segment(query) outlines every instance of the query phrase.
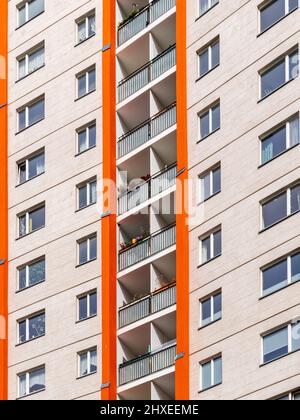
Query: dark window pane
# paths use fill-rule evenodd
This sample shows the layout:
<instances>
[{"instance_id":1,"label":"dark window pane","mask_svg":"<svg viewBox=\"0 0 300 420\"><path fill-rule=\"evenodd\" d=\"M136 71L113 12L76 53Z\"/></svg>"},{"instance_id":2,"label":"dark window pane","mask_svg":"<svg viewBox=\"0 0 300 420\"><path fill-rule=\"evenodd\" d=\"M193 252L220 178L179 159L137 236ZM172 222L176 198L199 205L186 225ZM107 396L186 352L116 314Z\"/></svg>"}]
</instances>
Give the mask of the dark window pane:
<instances>
[{"instance_id":1,"label":"dark window pane","mask_svg":"<svg viewBox=\"0 0 300 420\"><path fill-rule=\"evenodd\" d=\"M220 46L219 41L212 46L212 68L214 68L219 65L220 59Z\"/></svg>"},{"instance_id":2,"label":"dark window pane","mask_svg":"<svg viewBox=\"0 0 300 420\"><path fill-rule=\"evenodd\" d=\"M25 162L19 165L19 182L22 183L23 183L27 181L26 176L26 164Z\"/></svg>"},{"instance_id":3,"label":"dark window pane","mask_svg":"<svg viewBox=\"0 0 300 420\"><path fill-rule=\"evenodd\" d=\"M274 292L284 287L288 284L288 269L287 260L285 260L269 268L263 272L263 290L265 294Z\"/></svg>"},{"instance_id":4,"label":"dark window pane","mask_svg":"<svg viewBox=\"0 0 300 420\"><path fill-rule=\"evenodd\" d=\"M29 266L29 285L31 286L39 283L45 280L45 260L43 259Z\"/></svg>"},{"instance_id":5,"label":"dark window pane","mask_svg":"<svg viewBox=\"0 0 300 420\"><path fill-rule=\"evenodd\" d=\"M88 75L89 81L89 92L93 92L91 91L95 90L96 86L96 72L97 71L93 70L91 71L90 71Z\"/></svg>"},{"instance_id":6,"label":"dark window pane","mask_svg":"<svg viewBox=\"0 0 300 420\"><path fill-rule=\"evenodd\" d=\"M299 322L296 324L292 325L292 351L295 351L300 350L300 322Z\"/></svg>"},{"instance_id":7,"label":"dark window pane","mask_svg":"<svg viewBox=\"0 0 300 420\"><path fill-rule=\"evenodd\" d=\"M81 209L87 206L87 186L86 186L79 188L79 208Z\"/></svg>"},{"instance_id":8,"label":"dark window pane","mask_svg":"<svg viewBox=\"0 0 300 420\"><path fill-rule=\"evenodd\" d=\"M276 0L271 2L271 4L268 4L265 8L261 10L261 31L265 30L271 26L280 19L285 16L285 0Z\"/></svg>"},{"instance_id":9,"label":"dark window pane","mask_svg":"<svg viewBox=\"0 0 300 420\"><path fill-rule=\"evenodd\" d=\"M209 324L211 321L212 316L211 311L211 299L205 300L207 301L202 302L202 324L205 325Z\"/></svg>"},{"instance_id":10,"label":"dark window pane","mask_svg":"<svg viewBox=\"0 0 300 420\"><path fill-rule=\"evenodd\" d=\"M84 297L79 299L79 320L82 320L87 318L88 317L87 308L87 296Z\"/></svg>"},{"instance_id":11,"label":"dark window pane","mask_svg":"<svg viewBox=\"0 0 300 420\"><path fill-rule=\"evenodd\" d=\"M94 293L90 295L90 314L88 315L93 316L97 314L97 293Z\"/></svg>"},{"instance_id":12,"label":"dark window pane","mask_svg":"<svg viewBox=\"0 0 300 420\"><path fill-rule=\"evenodd\" d=\"M214 234L214 257L221 255L222 250L222 246L221 231Z\"/></svg>"},{"instance_id":13,"label":"dark window pane","mask_svg":"<svg viewBox=\"0 0 300 420\"><path fill-rule=\"evenodd\" d=\"M19 131L20 131L26 128L26 111L24 110L22 111L20 111L18 115L19 115Z\"/></svg>"},{"instance_id":14,"label":"dark window pane","mask_svg":"<svg viewBox=\"0 0 300 420\"><path fill-rule=\"evenodd\" d=\"M25 288L26 288L26 267L25 267L19 270L19 290L21 290Z\"/></svg>"},{"instance_id":15,"label":"dark window pane","mask_svg":"<svg viewBox=\"0 0 300 420\"><path fill-rule=\"evenodd\" d=\"M291 268L292 278L292 282L295 282L300 280L300 254L298 254L291 257Z\"/></svg>"},{"instance_id":16,"label":"dark window pane","mask_svg":"<svg viewBox=\"0 0 300 420\"><path fill-rule=\"evenodd\" d=\"M82 97L83 96L87 93L86 88L86 75L84 75L78 78L78 97Z\"/></svg>"},{"instance_id":17,"label":"dark window pane","mask_svg":"<svg viewBox=\"0 0 300 420\"><path fill-rule=\"evenodd\" d=\"M88 36L93 36L91 35L95 34L95 16L90 16L88 19Z\"/></svg>"},{"instance_id":18,"label":"dark window pane","mask_svg":"<svg viewBox=\"0 0 300 420\"><path fill-rule=\"evenodd\" d=\"M202 241L202 262L204 263L210 260L211 260L212 256L211 255L211 248L210 243L211 245L211 240L212 239L208 238Z\"/></svg>"},{"instance_id":19,"label":"dark window pane","mask_svg":"<svg viewBox=\"0 0 300 420\"><path fill-rule=\"evenodd\" d=\"M26 227L26 216L24 215L19 218L19 236L21 237L27 234Z\"/></svg>"},{"instance_id":20,"label":"dark window pane","mask_svg":"<svg viewBox=\"0 0 300 420\"><path fill-rule=\"evenodd\" d=\"M214 131L220 128L220 107L218 104L216 107L212 108L212 131Z\"/></svg>"},{"instance_id":21,"label":"dark window pane","mask_svg":"<svg viewBox=\"0 0 300 420\"><path fill-rule=\"evenodd\" d=\"M292 188L291 193L291 212L292 214L299 211L300 209L300 186L296 186L298 187Z\"/></svg>"},{"instance_id":22,"label":"dark window pane","mask_svg":"<svg viewBox=\"0 0 300 420\"><path fill-rule=\"evenodd\" d=\"M32 232L45 226L45 207L42 207L34 211L29 214L29 231Z\"/></svg>"},{"instance_id":23,"label":"dark window pane","mask_svg":"<svg viewBox=\"0 0 300 420\"><path fill-rule=\"evenodd\" d=\"M78 133L78 140L79 144L78 151L80 153L84 152L87 148L87 130L81 131L83 132Z\"/></svg>"},{"instance_id":24,"label":"dark window pane","mask_svg":"<svg viewBox=\"0 0 300 420\"><path fill-rule=\"evenodd\" d=\"M90 239L90 260L96 259L97 255L97 241L96 237Z\"/></svg>"},{"instance_id":25,"label":"dark window pane","mask_svg":"<svg viewBox=\"0 0 300 420\"><path fill-rule=\"evenodd\" d=\"M222 359L220 358L218 358L214 360L214 384L212 385L218 385L222 383Z\"/></svg>"},{"instance_id":26,"label":"dark window pane","mask_svg":"<svg viewBox=\"0 0 300 420\"><path fill-rule=\"evenodd\" d=\"M206 137L210 134L210 125L209 120L210 120L209 116L209 112L208 112L200 117L201 133L201 139L205 138Z\"/></svg>"},{"instance_id":27,"label":"dark window pane","mask_svg":"<svg viewBox=\"0 0 300 420\"><path fill-rule=\"evenodd\" d=\"M287 215L287 194L285 193L280 196L274 199L268 203L264 205L263 206L263 216L264 228L270 227L271 226L277 222L284 219Z\"/></svg>"},{"instance_id":28,"label":"dark window pane","mask_svg":"<svg viewBox=\"0 0 300 420\"><path fill-rule=\"evenodd\" d=\"M88 261L87 246L87 241L84 241L79 244L79 264L83 264Z\"/></svg>"},{"instance_id":29,"label":"dark window pane","mask_svg":"<svg viewBox=\"0 0 300 420\"><path fill-rule=\"evenodd\" d=\"M44 154L42 154L40 155L35 157L29 160L29 179L30 179L43 173L44 172L45 160Z\"/></svg>"},{"instance_id":30,"label":"dark window pane","mask_svg":"<svg viewBox=\"0 0 300 420\"><path fill-rule=\"evenodd\" d=\"M289 0L289 11L291 11L295 10L298 6L298 0Z\"/></svg>"},{"instance_id":31,"label":"dark window pane","mask_svg":"<svg viewBox=\"0 0 300 420\"><path fill-rule=\"evenodd\" d=\"M39 121L43 118L44 118L44 100L42 100L32 105L28 108L29 116L29 125L31 125Z\"/></svg>"},{"instance_id":32,"label":"dark window pane","mask_svg":"<svg viewBox=\"0 0 300 420\"><path fill-rule=\"evenodd\" d=\"M204 391L212 386L212 373L211 375L212 363L210 362L208 363L203 365L202 368L202 387Z\"/></svg>"},{"instance_id":33,"label":"dark window pane","mask_svg":"<svg viewBox=\"0 0 300 420\"><path fill-rule=\"evenodd\" d=\"M95 204L97 200L97 184L96 182L92 182L90 185L90 192L89 203L91 204Z\"/></svg>"},{"instance_id":34,"label":"dark window pane","mask_svg":"<svg viewBox=\"0 0 300 420\"><path fill-rule=\"evenodd\" d=\"M266 163L286 150L287 146L286 139L286 134L287 134L286 130L286 126L284 126L272 134L262 141L262 163Z\"/></svg>"},{"instance_id":35,"label":"dark window pane","mask_svg":"<svg viewBox=\"0 0 300 420\"><path fill-rule=\"evenodd\" d=\"M26 20L26 10L25 5L19 8L19 19L18 17L19 22L18 23L20 27L22 25L25 24Z\"/></svg>"},{"instance_id":36,"label":"dark window pane","mask_svg":"<svg viewBox=\"0 0 300 420\"><path fill-rule=\"evenodd\" d=\"M90 352L90 372L92 373L97 371L97 350L94 350Z\"/></svg>"},{"instance_id":37,"label":"dark window pane","mask_svg":"<svg viewBox=\"0 0 300 420\"><path fill-rule=\"evenodd\" d=\"M211 195L210 186L210 174L208 174L202 178L202 201L204 201L208 199Z\"/></svg>"},{"instance_id":38,"label":"dark window pane","mask_svg":"<svg viewBox=\"0 0 300 420\"><path fill-rule=\"evenodd\" d=\"M28 13L29 20L35 17L42 12L43 12L44 8L44 0L31 0L33 1L29 2Z\"/></svg>"},{"instance_id":39,"label":"dark window pane","mask_svg":"<svg viewBox=\"0 0 300 420\"><path fill-rule=\"evenodd\" d=\"M32 393L40 391L44 389L45 389L45 369L41 369L30 373L29 378L29 392Z\"/></svg>"},{"instance_id":40,"label":"dark window pane","mask_svg":"<svg viewBox=\"0 0 300 420\"><path fill-rule=\"evenodd\" d=\"M221 191L221 169L219 168L213 171L213 194L215 194Z\"/></svg>"},{"instance_id":41,"label":"dark window pane","mask_svg":"<svg viewBox=\"0 0 300 420\"><path fill-rule=\"evenodd\" d=\"M289 70L289 80L296 79L294 78L298 77L299 71L299 64L298 51L297 51L293 53L289 56L290 69Z\"/></svg>"},{"instance_id":42,"label":"dark window pane","mask_svg":"<svg viewBox=\"0 0 300 420\"><path fill-rule=\"evenodd\" d=\"M96 125L92 125L94 126L89 127L89 147L92 147L96 145Z\"/></svg>"},{"instance_id":43,"label":"dark window pane","mask_svg":"<svg viewBox=\"0 0 300 420\"><path fill-rule=\"evenodd\" d=\"M221 318L222 314L222 296L223 295L219 294L215 296L214 297L214 319L217 320Z\"/></svg>"},{"instance_id":44,"label":"dark window pane","mask_svg":"<svg viewBox=\"0 0 300 420\"><path fill-rule=\"evenodd\" d=\"M209 70L209 54L208 49L201 53L200 56L200 76L202 76L206 74Z\"/></svg>"},{"instance_id":45,"label":"dark window pane","mask_svg":"<svg viewBox=\"0 0 300 420\"><path fill-rule=\"evenodd\" d=\"M286 327L282 329L269 335L264 338L264 363L267 363L288 354L288 328Z\"/></svg>"},{"instance_id":46,"label":"dark window pane","mask_svg":"<svg viewBox=\"0 0 300 420\"><path fill-rule=\"evenodd\" d=\"M39 337L45 334L45 314L44 314L39 315L39 316L29 319L29 340Z\"/></svg>"},{"instance_id":47,"label":"dark window pane","mask_svg":"<svg viewBox=\"0 0 300 420\"><path fill-rule=\"evenodd\" d=\"M282 60L280 63L276 64L276 66L272 68L263 74L262 73L261 80L261 93L262 97L265 97L274 91L279 87L284 85L286 81L285 66L285 60Z\"/></svg>"},{"instance_id":48,"label":"dark window pane","mask_svg":"<svg viewBox=\"0 0 300 420\"><path fill-rule=\"evenodd\" d=\"M26 342L26 321L23 321L19 323L19 343L23 343Z\"/></svg>"}]
</instances>

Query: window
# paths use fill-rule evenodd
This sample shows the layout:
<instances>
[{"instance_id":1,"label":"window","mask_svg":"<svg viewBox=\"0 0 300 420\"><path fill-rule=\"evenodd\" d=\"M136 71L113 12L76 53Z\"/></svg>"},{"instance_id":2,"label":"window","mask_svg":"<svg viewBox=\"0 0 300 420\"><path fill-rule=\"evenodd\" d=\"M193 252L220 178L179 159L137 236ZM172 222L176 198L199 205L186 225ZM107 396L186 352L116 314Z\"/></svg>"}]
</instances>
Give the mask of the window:
<instances>
[{"instance_id":1,"label":"window","mask_svg":"<svg viewBox=\"0 0 300 420\"><path fill-rule=\"evenodd\" d=\"M45 226L45 205L43 205L33 210L28 211L18 217L19 219L19 237L22 237L42 228Z\"/></svg>"},{"instance_id":2,"label":"window","mask_svg":"<svg viewBox=\"0 0 300 420\"><path fill-rule=\"evenodd\" d=\"M222 382L222 359L221 357L217 357L213 359L200 365L200 376L201 378L200 383L200 387L201 391L204 391L208 389L221 384Z\"/></svg>"},{"instance_id":3,"label":"window","mask_svg":"<svg viewBox=\"0 0 300 420\"><path fill-rule=\"evenodd\" d=\"M79 362L79 377L84 377L91 374L96 372L97 370L97 349L95 348L90 350L89 350L78 354Z\"/></svg>"},{"instance_id":4,"label":"window","mask_svg":"<svg viewBox=\"0 0 300 420\"><path fill-rule=\"evenodd\" d=\"M29 263L22 267L18 268L18 290L20 291L45 281L45 257L44 257L36 261Z\"/></svg>"},{"instance_id":5,"label":"window","mask_svg":"<svg viewBox=\"0 0 300 420\"><path fill-rule=\"evenodd\" d=\"M266 296L279 290L289 285L300 281L300 252L287 257L281 261L274 264L263 270L262 271L263 292L263 296Z\"/></svg>"},{"instance_id":6,"label":"window","mask_svg":"<svg viewBox=\"0 0 300 420\"><path fill-rule=\"evenodd\" d=\"M40 45L33 50L18 58L18 78L19 80L23 78L44 66L45 51L44 46L45 45Z\"/></svg>"},{"instance_id":7,"label":"window","mask_svg":"<svg viewBox=\"0 0 300 420\"><path fill-rule=\"evenodd\" d=\"M214 132L220 128L220 104L218 103L207 110L200 114L199 113L200 125L200 140L204 139Z\"/></svg>"},{"instance_id":8,"label":"window","mask_svg":"<svg viewBox=\"0 0 300 420\"><path fill-rule=\"evenodd\" d=\"M89 181L77 187L78 193L78 208L81 209L85 208L97 202L97 183L95 179L90 181Z\"/></svg>"},{"instance_id":9,"label":"window","mask_svg":"<svg viewBox=\"0 0 300 420\"><path fill-rule=\"evenodd\" d=\"M281 398L277 398L274 400L281 401L291 401L296 400L300 401L300 392L298 391L296 392L292 392L283 396L279 397Z\"/></svg>"},{"instance_id":10,"label":"window","mask_svg":"<svg viewBox=\"0 0 300 420\"><path fill-rule=\"evenodd\" d=\"M296 116L286 122L279 127L278 127L269 134L261 138L261 163L264 164L270 161L276 157L280 155L287 150L299 144L299 116Z\"/></svg>"},{"instance_id":11,"label":"window","mask_svg":"<svg viewBox=\"0 0 300 420\"><path fill-rule=\"evenodd\" d=\"M19 390L18 394L20 398L33 394L37 392L45 390L45 367L41 367L18 375L18 380Z\"/></svg>"},{"instance_id":12,"label":"window","mask_svg":"<svg viewBox=\"0 0 300 420\"><path fill-rule=\"evenodd\" d=\"M87 263L96 259L97 257L97 239L96 235L94 235L90 237L82 240L78 242L79 250L79 265L81 265Z\"/></svg>"},{"instance_id":13,"label":"window","mask_svg":"<svg viewBox=\"0 0 300 420\"><path fill-rule=\"evenodd\" d=\"M278 61L274 64L270 65L267 70L265 70L260 74L261 82L261 98L265 98L276 90L297 77L299 72L298 63L298 48Z\"/></svg>"},{"instance_id":14,"label":"window","mask_svg":"<svg viewBox=\"0 0 300 420\"><path fill-rule=\"evenodd\" d=\"M95 35L95 15L94 13L82 18L77 21L77 43L80 43Z\"/></svg>"},{"instance_id":15,"label":"window","mask_svg":"<svg viewBox=\"0 0 300 420\"><path fill-rule=\"evenodd\" d=\"M23 320L18 322L18 328L19 334L18 343L21 344L45 335L45 312L29 317Z\"/></svg>"},{"instance_id":16,"label":"window","mask_svg":"<svg viewBox=\"0 0 300 420\"><path fill-rule=\"evenodd\" d=\"M300 350L300 322L296 323L290 324L271 333L263 336L263 363L268 363L291 353L295 351Z\"/></svg>"},{"instance_id":17,"label":"window","mask_svg":"<svg viewBox=\"0 0 300 420\"><path fill-rule=\"evenodd\" d=\"M18 130L21 131L27 128L40 121L44 118L45 114L45 102L44 98L42 98L29 105L26 106L17 111L18 113Z\"/></svg>"},{"instance_id":18,"label":"window","mask_svg":"<svg viewBox=\"0 0 300 420\"><path fill-rule=\"evenodd\" d=\"M45 155L44 151L40 152L39 152L32 156L22 161L18 164L18 184L22 184L44 173L45 171Z\"/></svg>"},{"instance_id":19,"label":"window","mask_svg":"<svg viewBox=\"0 0 300 420\"><path fill-rule=\"evenodd\" d=\"M23 25L31 20L40 14L44 11L44 0L28 0L21 3L21 4L17 6L18 12L18 25L19 27Z\"/></svg>"},{"instance_id":20,"label":"window","mask_svg":"<svg viewBox=\"0 0 300 420\"><path fill-rule=\"evenodd\" d=\"M222 239L221 230L219 230L202 239L201 240L201 263L204 264L208 262L221 255L222 249Z\"/></svg>"},{"instance_id":21,"label":"window","mask_svg":"<svg viewBox=\"0 0 300 420\"><path fill-rule=\"evenodd\" d=\"M275 224L296 213L300 210L300 184L290 188L286 191L276 196L262 205L263 230Z\"/></svg>"},{"instance_id":22,"label":"window","mask_svg":"<svg viewBox=\"0 0 300 420\"><path fill-rule=\"evenodd\" d=\"M216 40L210 45L199 52L199 69L200 77L202 77L218 66L220 63L220 47L219 40Z\"/></svg>"},{"instance_id":23,"label":"window","mask_svg":"<svg viewBox=\"0 0 300 420\"><path fill-rule=\"evenodd\" d=\"M222 296L221 292L219 292L200 302L201 306L201 327L204 327L212 323L221 319L222 317Z\"/></svg>"},{"instance_id":24,"label":"window","mask_svg":"<svg viewBox=\"0 0 300 420\"><path fill-rule=\"evenodd\" d=\"M97 315L97 293L98 292L94 291L87 294L78 297L78 317L79 321L82 321L90 318L96 315Z\"/></svg>"},{"instance_id":25,"label":"window","mask_svg":"<svg viewBox=\"0 0 300 420\"><path fill-rule=\"evenodd\" d=\"M93 123L87 127L84 128L77 131L77 150L78 154L80 154L96 146L96 124Z\"/></svg>"},{"instance_id":26,"label":"window","mask_svg":"<svg viewBox=\"0 0 300 420\"><path fill-rule=\"evenodd\" d=\"M264 2L263 6L260 9L261 32L263 32L278 22L287 15L293 11L298 8L298 0L272 0L270 1Z\"/></svg>"},{"instance_id":27,"label":"window","mask_svg":"<svg viewBox=\"0 0 300 420\"><path fill-rule=\"evenodd\" d=\"M207 172L200 176L200 201L203 202L215 195L221 191L221 170L220 166Z\"/></svg>"},{"instance_id":28,"label":"window","mask_svg":"<svg viewBox=\"0 0 300 420\"><path fill-rule=\"evenodd\" d=\"M80 98L96 90L96 72L95 68L93 68L77 76L77 86L78 84L77 92L78 98Z\"/></svg>"},{"instance_id":29,"label":"window","mask_svg":"<svg viewBox=\"0 0 300 420\"><path fill-rule=\"evenodd\" d=\"M219 3L219 0L200 0L200 15L202 15L206 13L208 11L213 7Z\"/></svg>"}]
</instances>

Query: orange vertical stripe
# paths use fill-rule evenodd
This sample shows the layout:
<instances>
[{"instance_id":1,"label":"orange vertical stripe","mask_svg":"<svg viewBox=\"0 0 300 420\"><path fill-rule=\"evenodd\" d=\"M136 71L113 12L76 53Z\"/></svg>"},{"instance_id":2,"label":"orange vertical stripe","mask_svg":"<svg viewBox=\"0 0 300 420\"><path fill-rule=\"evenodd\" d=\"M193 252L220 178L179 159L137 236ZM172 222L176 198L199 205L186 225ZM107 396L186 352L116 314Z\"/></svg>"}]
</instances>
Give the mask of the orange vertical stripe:
<instances>
[{"instance_id":1,"label":"orange vertical stripe","mask_svg":"<svg viewBox=\"0 0 300 420\"><path fill-rule=\"evenodd\" d=\"M106 198L103 213L109 213L102 220L102 384L103 386L101 396L103 400L112 400L116 399L117 380L117 305L116 301L117 267L116 214L115 210L116 206L116 192L112 185L107 185ZM103 103L103 176L104 180L109 180L116 184L116 23L116 0L103 0L103 44L104 50L102 56L102 77L103 83L102 87Z\"/></svg>"},{"instance_id":2,"label":"orange vertical stripe","mask_svg":"<svg viewBox=\"0 0 300 420\"><path fill-rule=\"evenodd\" d=\"M187 178L188 180L188 148L187 125L187 70L186 47L186 29L187 23L186 0L177 0L176 27L177 62L177 139L178 167L179 171L186 169L178 178L177 183L177 212L176 221L177 237L176 241L177 247L176 269L177 285L177 354L185 355L176 361L175 384L175 396L176 400L189 400L190 391L189 388L189 334L189 242L188 219L188 209L186 204L188 201Z\"/></svg>"},{"instance_id":3,"label":"orange vertical stripe","mask_svg":"<svg viewBox=\"0 0 300 420\"><path fill-rule=\"evenodd\" d=\"M0 267L0 360L0 399L5 401L8 397L8 342L7 338L8 330L8 265L7 261L8 257L8 204L7 171L7 160L8 152L7 148L8 130L7 117L8 119L7 104L8 97L7 88L7 75L8 35L8 2L1 0L0 3L0 260L5 261Z\"/></svg>"}]
</instances>

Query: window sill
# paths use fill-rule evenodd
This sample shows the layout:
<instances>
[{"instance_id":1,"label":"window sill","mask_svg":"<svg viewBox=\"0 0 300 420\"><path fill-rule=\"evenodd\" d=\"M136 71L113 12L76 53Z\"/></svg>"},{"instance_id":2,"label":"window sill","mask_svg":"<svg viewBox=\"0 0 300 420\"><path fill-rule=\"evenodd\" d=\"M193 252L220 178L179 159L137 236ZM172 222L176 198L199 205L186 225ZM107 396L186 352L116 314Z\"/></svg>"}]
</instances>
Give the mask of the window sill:
<instances>
[{"instance_id":1,"label":"window sill","mask_svg":"<svg viewBox=\"0 0 300 420\"><path fill-rule=\"evenodd\" d=\"M43 226L42 227L35 230L25 235L21 236L17 238L16 237L16 241L18 241L25 238L30 236L39 231L45 228L45 225Z\"/></svg>"},{"instance_id":2,"label":"window sill","mask_svg":"<svg viewBox=\"0 0 300 420\"><path fill-rule=\"evenodd\" d=\"M92 376L98 373L97 371L90 373L86 375L77 377L76 380L81 380Z\"/></svg>"},{"instance_id":3,"label":"window sill","mask_svg":"<svg viewBox=\"0 0 300 420\"><path fill-rule=\"evenodd\" d=\"M222 319L223 318L218 319L214 321L213 321L210 323L204 326L199 327L198 330L199 332L219 322L223 320Z\"/></svg>"},{"instance_id":4,"label":"window sill","mask_svg":"<svg viewBox=\"0 0 300 420\"><path fill-rule=\"evenodd\" d=\"M220 4L218 3L217 3L211 7L205 12L201 14L201 15L196 18L195 22L199 21L200 19L206 15L217 6Z\"/></svg>"},{"instance_id":5,"label":"window sill","mask_svg":"<svg viewBox=\"0 0 300 420\"><path fill-rule=\"evenodd\" d=\"M81 264L79 264L74 268L79 268L84 266L97 260L97 257Z\"/></svg>"},{"instance_id":6,"label":"window sill","mask_svg":"<svg viewBox=\"0 0 300 420\"><path fill-rule=\"evenodd\" d=\"M299 141L297 144L285 150L276 156L275 156L271 159L268 161L258 166L258 170L259 169L264 167L278 158L284 155L290 151L294 149L299 146Z\"/></svg>"},{"instance_id":7,"label":"window sill","mask_svg":"<svg viewBox=\"0 0 300 420\"><path fill-rule=\"evenodd\" d=\"M86 153L91 150L96 148L98 146L94 145L96 146L93 146L81 152L76 153L75 156L76 157L80 156Z\"/></svg>"},{"instance_id":8,"label":"window sill","mask_svg":"<svg viewBox=\"0 0 300 420\"><path fill-rule=\"evenodd\" d=\"M196 144L200 144L201 143L213 135L221 129L219 128L218 128L212 132L205 137L204 137L196 142L198 143Z\"/></svg>"},{"instance_id":9,"label":"window sill","mask_svg":"<svg viewBox=\"0 0 300 420\"><path fill-rule=\"evenodd\" d=\"M195 82L196 83L200 82L200 81L211 73L219 67L220 67L220 64L218 64L203 75L197 78Z\"/></svg>"},{"instance_id":10,"label":"window sill","mask_svg":"<svg viewBox=\"0 0 300 420\"><path fill-rule=\"evenodd\" d=\"M43 389L32 393L31 393L21 397L19 397L15 400L22 400L35 395L46 391L46 388Z\"/></svg>"},{"instance_id":11,"label":"window sill","mask_svg":"<svg viewBox=\"0 0 300 420\"><path fill-rule=\"evenodd\" d=\"M96 89L92 90L92 91L85 94L81 96L76 98L74 102L76 102L90 95L95 92L96 92Z\"/></svg>"},{"instance_id":12,"label":"window sill","mask_svg":"<svg viewBox=\"0 0 300 420\"><path fill-rule=\"evenodd\" d=\"M290 352L289 353L279 357L271 361L264 363L260 364L260 366L258 367L262 368L271 364L275 362L283 359L287 357L300 352L300 349Z\"/></svg>"},{"instance_id":13,"label":"window sill","mask_svg":"<svg viewBox=\"0 0 300 420\"><path fill-rule=\"evenodd\" d=\"M211 200L215 197L219 195L220 193L221 195L221 190L217 192L206 199L198 203L197 206L199 207L204 204Z\"/></svg>"},{"instance_id":14,"label":"window sill","mask_svg":"<svg viewBox=\"0 0 300 420\"><path fill-rule=\"evenodd\" d=\"M260 231L259 230L259 234L261 234L269 230L277 225L278 225L283 222L300 213L300 210L296 211L298 212L293 213L290 215L284 218L273 224L272 225L265 228Z\"/></svg>"},{"instance_id":15,"label":"window sill","mask_svg":"<svg viewBox=\"0 0 300 420\"><path fill-rule=\"evenodd\" d=\"M97 317L99 315L97 314L92 316L91 316L87 318L81 320L77 320L75 323L76 325L79 324L83 323L89 320L91 320Z\"/></svg>"},{"instance_id":16,"label":"window sill","mask_svg":"<svg viewBox=\"0 0 300 420\"><path fill-rule=\"evenodd\" d=\"M91 204L90 204L86 206L76 210L75 213L79 213L83 211L96 205L98 203L93 203Z\"/></svg>"},{"instance_id":17,"label":"window sill","mask_svg":"<svg viewBox=\"0 0 300 420\"><path fill-rule=\"evenodd\" d=\"M262 301L282 291L287 289L300 282L300 280L297 280L282 287L277 290L264 295L259 298L259 301Z\"/></svg>"},{"instance_id":18,"label":"window sill","mask_svg":"<svg viewBox=\"0 0 300 420\"><path fill-rule=\"evenodd\" d=\"M42 121L45 120L45 117L42 118L34 123L15 133L15 135L18 135L22 133L27 130L36 125Z\"/></svg>"},{"instance_id":19,"label":"window sill","mask_svg":"<svg viewBox=\"0 0 300 420\"><path fill-rule=\"evenodd\" d=\"M218 387L222 385L223 383L222 381L220 384L214 385L206 389L198 391L198 394L201 394L208 391Z\"/></svg>"},{"instance_id":20,"label":"window sill","mask_svg":"<svg viewBox=\"0 0 300 420\"><path fill-rule=\"evenodd\" d=\"M16 83L16 84L21 82L26 79L30 76L32 75L41 69L45 67L45 64L43 64L43 65L36 69L30 73L29 73L21 78L20 78L14 82Z\"/></svg>"},{"instance_id":21,"label":"window sill","mask_svg":"<svg viewBox=\"0 0 300 420\"><path fill-rule=\"evenodd\" d=\"M290 15L296 11L297 11L299 7L297 5L297 7L279 19L270 26L264 30L260 32L257 36L257 38L261 37L263 35L274 27Z\"/></svg>"},{"instance_id":22,"label":"window sill","mask_svg":"<svg viewBox=\"0 0 300 420\"><path fill-rule=\"evenodd\" d=\"M199 269L216 260L222 256L222 254L221 254L217 256L202 264L198 265L197 269L198 268Z\"/></svg>"},{"instance_id":23,"label":"window sill","mask_svg":"<svg viewBox=\"0 0 300 420\"><path fill-rule=\"evenodd\" d=\"M298 76L294 78L293 78L287 82L277 88L273 91L267 95L260 99L259 99L257 103L259 104L276 93L280 90L288 85L294 81L298 78Z\"/></svg>"},{"instance_id":24,"label":"window sill","mask_svg":"<svg viewBox=\"0 0 300 420\"><path fill-rule=\"evenodd\" d=\"M22 289L17 290L15 293L18 294L27 290L31 289L36 286L41 284L45 283L46 280L43 280L41 281L29 286Z\"/></svg>"},{"instance_id":25,"label":"window sill","mask_svg":"<svg viewBox=\"0 0 300 420\"><path fill-rule=\"evenodd\" d=\"M15 348L20 347L27 344L35 341L41 338L45 337L46 334L41 335L39 336L24 342L16 344L15 347L17 347Z\"/></svg>"},{"instance_id":26,"label":"window sill","mask_svg":"<svg viewBox=\"0 0 300 420\"><path fill-rule=\"evenodd\" d=\"M95 37L96 35L96 33L88 37L82 41L79 42L75 44L74 48L75 46L75 48L80 46L89 40Z\"/></svg>"},{"instance_id":27,"label":"window sill","mask_svg":"<svg viewBox=\"0 0 300 420\"><path fill-rule=\"evenodd\" d=\"M27 184L31 181L32 181L37 178L38 178L46 173L44 172L46 171L42 172L42 173L31 178L23 182L16 185L15 188L17 188Z\"/></svg>"},{"instance_id":28,"label":"window sill","mask_svg":"<svg viewBox=\"0 0 300 420\"><path fill-rule=\"evenodd\" d=\"M27 21L23 24L19 26L15 29L16 31L22 28L26 25L31 22L38 17L42 15L45 11L44 10L32 18Z\"/></svg>"}]
</instances>

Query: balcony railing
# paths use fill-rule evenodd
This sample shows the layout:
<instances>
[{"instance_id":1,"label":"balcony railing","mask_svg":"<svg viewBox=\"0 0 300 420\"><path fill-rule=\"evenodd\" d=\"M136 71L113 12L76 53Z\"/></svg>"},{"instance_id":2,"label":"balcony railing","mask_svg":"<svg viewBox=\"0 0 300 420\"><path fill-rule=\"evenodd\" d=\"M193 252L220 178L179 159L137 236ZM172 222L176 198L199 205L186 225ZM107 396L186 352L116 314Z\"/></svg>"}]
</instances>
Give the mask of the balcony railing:
<instances>
[{"instance_id":1,"label":"balcony railing","mask_svg":"<svg viewBox=\"0 0 300 420\"><path fill-rule=\"evenodd\" d=\"M154 197L172 187L176 184L177 164L175 164L165 169L152 177L149 180L120 196L118 200L118 204L119 216L129 211L145 202L149 199Z\"/></svg>"},{"instance_id":2,"label":"balcony railing","mask_svg":"<svg viewBox=\"0 0 300 420\"><path fill-rule=\"evenodd\" d=\"M144 30L147 26L155 21L170 10L176 5L176 0L155 0L137 13L133 18L123 24L119 25L118 36L118 45L120 46L132 38L140 32Z\"/></svg>"},{"instance_id":3,"label":"balcony railing","mask_svg":"<svg viewBox=\"0 0 300 420\"><path fill-rule=\"evenodd\" d=\"M172 342L162 349L148 354L140 357L131 361L125 363L119 366L119 386L121 386L150 375L171 367L175 364L176 352L176 345Z\"/></svg>"},{"instance_id":4,"label":"balcony railing","mask_svg":"<svg viewBox=\"0 0 300 420\"><path fill-rule=\"evenodd\" d=\"M137 92L148 84L156 79L160 76L165 73L176 65L176 45L173 45L154 59L138 70L120 82L118 86L118 101L119 103L126 99L132 95Z\"/></svg>"},{"instance_id":5,"label":"balcony railing","mask_svg":"<svg viewBox=\"0 0 300 420\"><path fill-rule=\"evenodd\" d=\"M176 244L176 225L172 225L162 230L157 233L152 235L145 239L141 242L135 245L128 249L119 252L119 271L126 269L158 253L167 249L172 246Z\"/></svg>"},{"instance_id":6,"label":"balcony railing","mask_svg":"<svg viewBox=\"0 0 300 420\"><path fill-rule=\"evenodd\" d=\"M118 158L121 158L126 155L135 150L157 136L176 124L176 104L172 104L172 105L162 111L161 112L121 137L118 142Z\"/></svg>"},{"instance_id":7,"label":"balcony railing","mask_svg":"<svg viewBox=\"0 0 300 420\"><path fill-rule=\"evenodd\" d=\"M144 298L123 307L119 311L119 328L122 328L126 326L130 325L151 315L155 314L176 304L176 284L172 284L171 286L168 286Z\"/></svg>"}]
</instances>

